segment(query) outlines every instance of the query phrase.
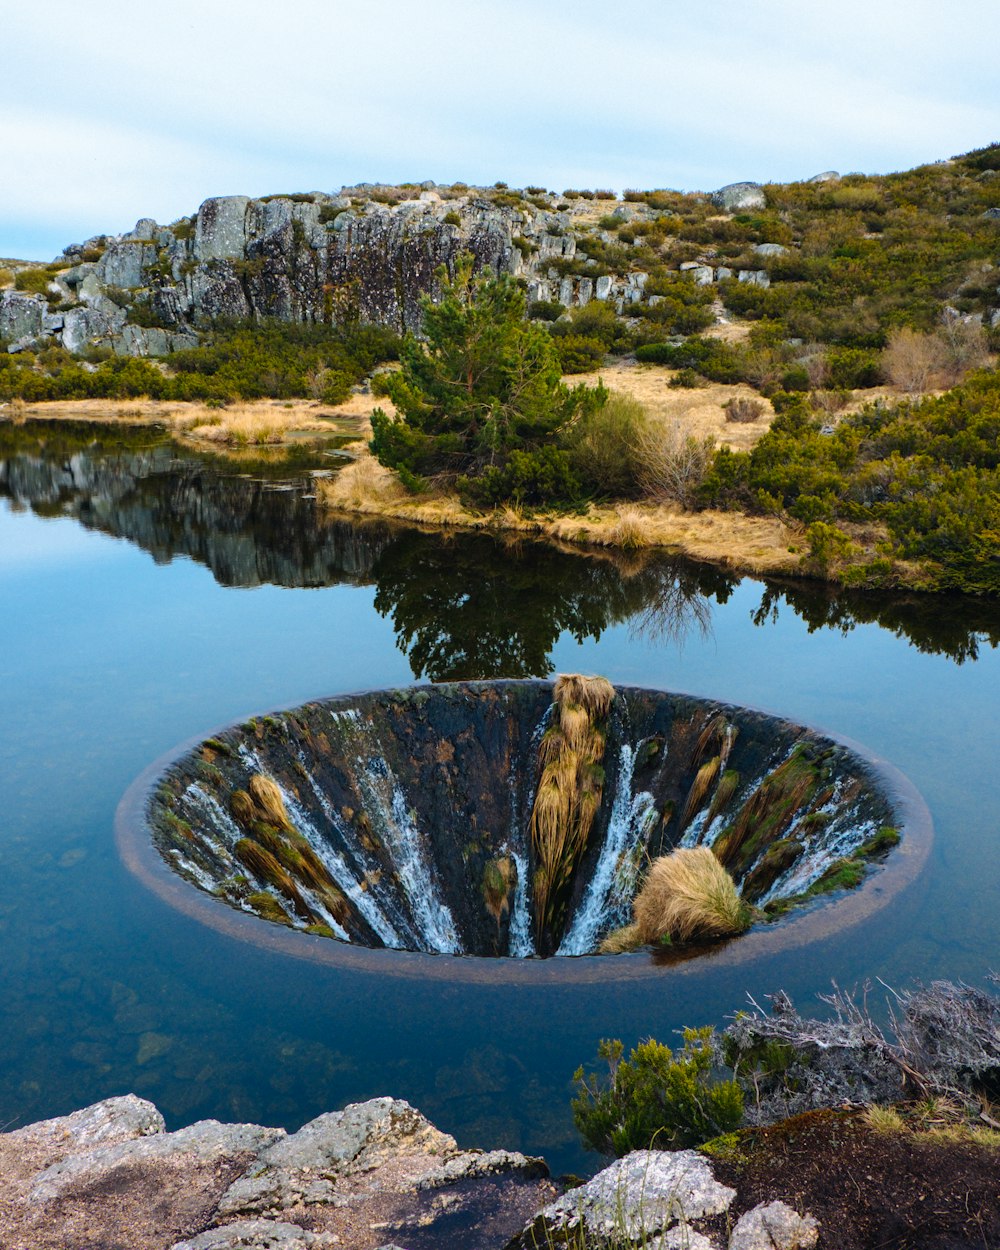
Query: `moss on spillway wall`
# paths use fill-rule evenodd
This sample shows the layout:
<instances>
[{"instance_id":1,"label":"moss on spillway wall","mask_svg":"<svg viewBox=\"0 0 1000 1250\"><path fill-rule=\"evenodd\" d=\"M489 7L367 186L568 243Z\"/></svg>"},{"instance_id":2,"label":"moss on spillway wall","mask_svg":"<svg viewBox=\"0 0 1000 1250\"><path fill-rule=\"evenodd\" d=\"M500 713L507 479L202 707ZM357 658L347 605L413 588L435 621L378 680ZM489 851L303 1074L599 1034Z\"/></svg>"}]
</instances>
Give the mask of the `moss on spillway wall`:
<instances>
[{"instance_id":1,"label":"moss on spillway wall","mask_svg":"<svg viewBox=\"0 0 1000 1250\"><path fill-rule=\"evenodd\" d=\"M646 863L678 846L711 846L763 923L814 896L854 885L896 842L894 807L871 766L850 748L800 726L759 712L659 691L618 687L605 721L600 802L573 870L539 918L533 908L538 869L529 826L543 767L542 739L553 723L553 685L531 681L458 684L398 689L320 701L234 726L201 743L169 767L153 791L147 815L155 843L170 868L221 902L279 924L362 945L480 956L574 955L592 953L606 932L627 921Z\"/></svg>"}]
</instances>

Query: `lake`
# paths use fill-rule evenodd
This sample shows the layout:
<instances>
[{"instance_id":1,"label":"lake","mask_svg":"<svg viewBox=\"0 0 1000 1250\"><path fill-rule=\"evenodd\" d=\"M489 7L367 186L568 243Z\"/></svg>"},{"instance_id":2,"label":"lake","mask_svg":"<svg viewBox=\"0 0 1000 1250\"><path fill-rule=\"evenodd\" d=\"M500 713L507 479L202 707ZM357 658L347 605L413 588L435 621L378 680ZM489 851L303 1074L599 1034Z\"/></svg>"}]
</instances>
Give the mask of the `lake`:
<instances>
[{"instance_id":1,"label":"lake","mask_svg":"<svg viewBox=\"0 0 1000 1250\"><path fill-rule=\"evenodd\" d=\"M715 1023L780 987L810 1011L833 981L847 987L944 978L980 983L1000 951L1000 807L994 773L1000 716L1000 605L950 598L840 596L808 583L768 583L664 557L589 555L480 535L440 535L319 517L308 469L330 457L288 467L194 456L153 430L89 429L39 423L0 427L0 670L5 707L0 736L0 933L3 1027L0 1031L0 1126L15 1126L130 1090L157 1103L172 1127L205 1117L297 1126L321 1112L382 1093L406 1098L463 1143L543 1153L555 1170L592 1171L598 1161L581 1150L568 1112L575 1067L593 1060L600 1037L675 1039L682 1026ZM600 672L614 682L673 689L768 709L857 740L904 771L923 793L935 820L935 844L920 882L867 922L822 942L735 967L695 961L658 978L559 986L420 981L315 964L234 940L170 909L123 869L113 840L115 806L136 775L179 743L263 711L333 694L423 680L544 676L561 671Z\"/></svg>"}]
</instances>

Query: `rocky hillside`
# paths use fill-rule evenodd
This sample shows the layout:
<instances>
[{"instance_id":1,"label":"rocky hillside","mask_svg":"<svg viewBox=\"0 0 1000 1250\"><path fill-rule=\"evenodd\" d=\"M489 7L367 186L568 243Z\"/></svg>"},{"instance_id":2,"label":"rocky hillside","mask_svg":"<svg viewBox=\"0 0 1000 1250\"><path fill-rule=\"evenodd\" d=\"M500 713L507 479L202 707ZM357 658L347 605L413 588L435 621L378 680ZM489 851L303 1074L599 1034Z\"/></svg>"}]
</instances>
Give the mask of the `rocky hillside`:
<instances>
[{"instance_id":1,"label":"rocky hillside","mask_svg":"<svg viewBox=\"0 0 1000 1250\"><path fill-rule=\"evenodd\" d=\"M0 337L12 352L58 344L75 354L100 345L122 355L162 355L197 344L199 326L220 319L342 323L353 318L399 330L419 328L421 294L434 291L436 269L471 251L478 266L523 277L533 314L550 320L599 301L631 324L631 345L694 332L731 313L774 321L800 339L878 348L891 324L931 325L945 308L990 327L1000 325L1000 146L885 178L827 172L788 186L736 183L714 193L573 191L423 185L347 187L337 193L208 198L193 216L164 226L145 218L121 236L100 236L71 247L48 266L3 261L0 272Z\"/></svg>"}]
</instances>

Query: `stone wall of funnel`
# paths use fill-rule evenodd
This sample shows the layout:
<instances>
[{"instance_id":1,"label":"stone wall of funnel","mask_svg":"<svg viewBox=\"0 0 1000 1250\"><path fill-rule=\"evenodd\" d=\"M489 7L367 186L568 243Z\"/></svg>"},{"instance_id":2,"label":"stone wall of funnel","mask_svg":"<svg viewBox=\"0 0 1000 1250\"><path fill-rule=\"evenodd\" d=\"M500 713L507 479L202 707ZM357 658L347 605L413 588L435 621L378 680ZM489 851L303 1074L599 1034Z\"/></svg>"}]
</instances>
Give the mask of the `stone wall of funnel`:
<instances>
[{"instance_id":1,"label":"stone wall of funnel","mask_svg":"<svg viewBox=\"0 0 1000 1250\"><path fill-rule=\"evenodd\" d=\"M510 956L590 954L607 931L625 922L646 861L679 845L713 845L758 906L780 911L783 903L802 899L836 865L862 852L883 827L899 824L891 800L866 761L848 748L803 727L753 711L663 692L618 687L607 722L602 803L570 885L557 931L540 931L533 911L535 859L528 830L539 774L539 743L551 719L552 685L540 682L497 682L405 689L316 702L227 729L176 760L153 788L147 816L155 845L172 870L223 905L353 945L456 955ZM288 820L284 845L234 808L233 796L262 775L277 784ZM263 856L246 854L246 842L262 838L292 882L260 870ZM296 868L297 857L323 870Z\"/></svg>"}]
</instances>

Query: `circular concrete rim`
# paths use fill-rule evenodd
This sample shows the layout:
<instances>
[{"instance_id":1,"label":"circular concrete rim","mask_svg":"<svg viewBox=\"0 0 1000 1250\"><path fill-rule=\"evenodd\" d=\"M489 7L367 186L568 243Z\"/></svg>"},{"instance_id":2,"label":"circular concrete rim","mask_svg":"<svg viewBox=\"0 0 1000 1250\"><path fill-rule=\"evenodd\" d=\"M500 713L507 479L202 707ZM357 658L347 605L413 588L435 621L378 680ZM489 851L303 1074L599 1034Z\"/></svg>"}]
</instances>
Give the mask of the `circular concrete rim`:
<instances>
[{"instance_id":1,"label":"circular concrete rim","mask_svg":"<svg viewBox=\"0 0 1000 1250\"><path fill-rule=\"evenodd\" d=\"M710 964L713 968L734 966L827 939L868 919L913 883L927 863L933 836L932 816L920 792L898 768L852 739L759 708L728 703L695 693L615 684L616 693L643 692L696 699L717 711L748 711L786 722L853 752L881 787L895 812L901 839L884 864L874 865L858 888L802 907L778 921L756 926L737 938L705 948L678 962L667 962L652 952L614 955L553 956L546 959L437 954L360 946L289 929L234 909L188 883L168 866L153 844L147 814L154 791L165 770L205 740L243 722L233 721L186 741L150 764L127 789L115 811L115 841L124 864L145 886L173 908L223 934L277 953L352 971L411 978L475 983L541 985L633 980L697 972ZM297 706L350 704L358 698L402 689L439 691L531 685L553 687L551 680L504 680L414 684L352 692L307 701ZM259 716L296 711L285 706L254 714Z\"/></svg>"}]
</instances>

